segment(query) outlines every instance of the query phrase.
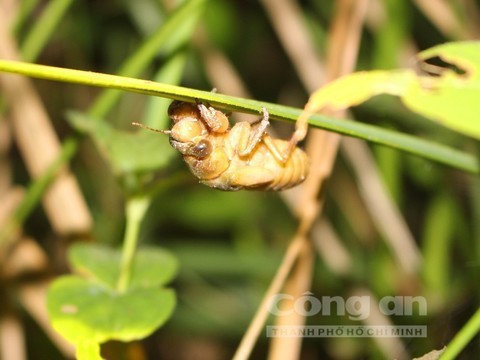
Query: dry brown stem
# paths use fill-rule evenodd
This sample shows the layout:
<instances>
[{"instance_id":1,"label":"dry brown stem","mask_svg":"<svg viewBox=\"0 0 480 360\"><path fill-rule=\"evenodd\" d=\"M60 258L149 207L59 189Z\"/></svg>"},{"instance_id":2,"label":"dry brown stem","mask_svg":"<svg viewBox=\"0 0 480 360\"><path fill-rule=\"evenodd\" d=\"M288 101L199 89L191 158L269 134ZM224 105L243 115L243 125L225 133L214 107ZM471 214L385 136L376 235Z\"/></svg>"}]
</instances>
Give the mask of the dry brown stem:
<instances>
[{"instance_id":1,"label":"dry brown stem","mask_svg":"<svg viewBox=\"0 0 480 360\"><path fill-rule=\"evenodd\" d=\"M20 322L18 318L12 314L3 315L0 321L0 359L19 360L27 359L25 339L25 335Z\"/></svg>"},{"instance_id":2,"label":"dry brown stem","mask_svg":"<svg viewBox=\"0 0 480 360\"><path fill-rule=\"evenodd\" d=\"M359 190L369 209L371 214L383 214L379 217L374 216L372 220L385 238L387 244L391 249L400 267L404 273L413 276L420 270L421 260L421 254L403 218L388 196L388 192L383 184L376 168L372 165L374 162L366 145L362 142L356 139L344 139L342 146L343 150L347 153L350 164L357 176L357 181Z\"/></svg>"},{"instance_id":3,"label":"dry brown stem","mask_svg":"<svg viewBox=\"0 0 480 360\"><path fill-rule=\"evenodd\" d=\"M22 154L28 170L33 178L40 176L59 155L61 145L38 95L32 85L31 81L26 78L14 75L0 74L0 84L3 94L8 101L12 117L12 126L14 137ZM63 236L88 232L91 227L92 221L87 207L75 178L65 167L58 175L44 196L43 203L48 217L57 233ZM0 58L15 60L19 59L19 53L7 27L8 19L5 18L5 13L0 10Z\"/></svg>"},{"instance_id":4,"label":"dry brown stem","mask_svg":"<svg viewBox=\"0 0 480 360\"><path fill-rule=\"evenodd\" d=\"M305 281L292 281L286 290L292 295L305 293L310 287L311 272L313 267L313 259L311 253L311 244L305 240L308 233L322 208L323 201L319 194L325 179L329 176L332 170L336 155L340 138L337 134L316 130L311 136L308 143L307 150L312 160L312 170L303 187L303 191L297 212L300 220L300 225L296 236L288 248L286 258L289 262L283 261L280 267L284 281L296 259L300 265L304 262L312 265L306 266L299 266L294 279L303 278ZM353 70L363 21L368 1L355 1L347 0L338 2L339 7L334 25L330 42L331 57L329 59L328 78L332 79ZM272 2L264 0L264 5L272 16L272 21L285 47L295 47L288 53L297 54L307 57L310 52L302 53L296 47L299 37L305 39L305 29L295 28L303 33L294 32L296 36L290 38L289 32L281 31L285 23L285 18L277 19L281 14L288 17L292 14L297 14L290 1L278 1ZM237 351L235 359L247 359L267 316L267 310L265 305L274 294L280 290L282 277L276 275ZM299 357L301 342L301 338L295 338L288 342L280 341L273 342L269 353L272 359L281 352L283 358L294 359ZM282 323L293 325L303 324L305 320L296 316L282 318ZM295 55L292 60L298 69L304 66L304 60ZM321 65L312 61L313 66L320 69ZM293 21L288 23L299 25L302 21ZM307 78L312 75L309 66Z\"/></svg>"},{"instance_id":5,"label":"dry brown stem","mask_svg":"<svg viewBox=\"0 0 480 360\"><path fill-rule=\"evenodd\" d=\"M75 352L74 346L69 343L57 332L52 327L48 317L46 305L46 295L48 286L48 282L36 282L38 283L21 286L19 290L19 301L26 310L43 330L62 353L65 356L73 359Z\"/></svg>"}]
</instances>

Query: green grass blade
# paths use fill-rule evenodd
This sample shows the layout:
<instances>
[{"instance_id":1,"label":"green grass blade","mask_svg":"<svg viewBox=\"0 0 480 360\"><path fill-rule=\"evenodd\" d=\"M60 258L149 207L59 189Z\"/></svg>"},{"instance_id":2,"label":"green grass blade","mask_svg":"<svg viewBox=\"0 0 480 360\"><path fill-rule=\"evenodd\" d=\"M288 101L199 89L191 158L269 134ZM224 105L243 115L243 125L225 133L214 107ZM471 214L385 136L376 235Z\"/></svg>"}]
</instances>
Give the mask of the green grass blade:
<instances>
[{"instance_id":1,"label":"green grass blade","mask_svg":"<svg viewBox=\"0 0 480 360\"><path fill-rule=\"evenodd\" d=\"M55 0L49 2L41 16L30 30L21 48L22 59L26 61L34 61L42 50L60 21L64 18L64 15L69 8L73 1L74 0Z\"/></svg>"},{"instance_id":2,"label":"green grass blade","mask_svg":"<svg viewBox=\"0 0 480 360\"><path fill-rule=\"evenodd\" d=\"M422 242L422 252L424 257L423 270L423 276L425 283L425 288L430 292L442 298L446 298L449 290L451 267L451 244L453 239L455 219L456 205L447 193L442 193L437 195L431 203L427 211Z\"/></svg>"},{"instance_id":3,"label":"green grass blade","mask_svg":"<svg viewBox=\"0 0 480 360\"><path fill-rule=\"evenodd\" d=\"M19 35L18 34L28 19L31 15L40 0L24 0L19 2L19 7L16 14L12 27L12 31L15 35Z\"/></svg>"},{"instance_id":4,"label":"green grass blade","mask_svg":"<svg viewBox=\"0 0 480 360\"><path fill-rule=\"evenodd\" d=\"M125 62L118 72L120 75L132 77L138 76L159 52L166 43L171 48L175 47L171 44L171 39L176 33L180 31L184 33L189 31L184 30L186 26L191 31L202 11L203 7L207 0L198 0L196 1L189 1L175 11L164 24L160 27L158 31L154 34L138 49L134 55ZM122 94L117 91L109 90L102 93L96 100L88 112L92 117L101 118L105 116ZM184 43L184 38L178 38L177 46Z\"/></svg>"},{"instance_id":5,"label":"green grass blade","mask_svg":"<svg viewBox=\"0 0 480 360\"><path fill-rule=\"evenodd\" d=\"M471 340L474 336L480 332L480 307L460 331L455 336L447 347L445 351L440 358L442 360L447 360L456 359L460 353Z\"/></svg>"},{"instance_id":6,"label":"green grass blade","mask_svg":"<svg viewBox=\"0 0 480 360\"><path fill-rule=\"evenodd\" d=\"M158 129L166 129L169 125L169 121L167 110L170 103L169 99L158 97L149 97L142 122L143 123L151 127ZM154 81L159 82L173 84L178 84L181 80L188 57L187 51L180 51L173 56L166 62L162 66L158 71L154 78Z\"/></svg>"},{"instance_id":7,"label":"green grass blade","mask_svg":"<svg viewBox=\"0 0 480 360\"><path fill-rule=\"evenodd\" d=\"M39 78L121 90L185 101L201 100L226 110L260 114L262 107L266 107L272 118L289 121L296 121L303 110L285 106L229 96L215 93L197 90L145 80L70 69L66 69L12 61L0 60L0 70ZM379 144L388 146L450 166L455 168L473 173L480 173L480 166L477 159L471 154L436 143L409 135L358 122L336 119L320 115L314 115L309 118L310 125L342 134L359 138Z\"/></svg>"}]
</instances>

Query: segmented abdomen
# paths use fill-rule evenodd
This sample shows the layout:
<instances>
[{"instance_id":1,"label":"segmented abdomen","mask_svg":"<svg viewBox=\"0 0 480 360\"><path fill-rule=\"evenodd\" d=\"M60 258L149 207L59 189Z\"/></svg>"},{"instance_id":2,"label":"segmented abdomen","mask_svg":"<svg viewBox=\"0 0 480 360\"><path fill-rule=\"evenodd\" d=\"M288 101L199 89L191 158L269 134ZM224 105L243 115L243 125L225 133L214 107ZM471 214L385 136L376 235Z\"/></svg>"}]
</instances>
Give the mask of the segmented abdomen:
<instances>
[{"instance_id":1,"label":"segmented abdomen","mask_svg":"<svg viewBox=\"0 0 480 360\"><path fill-rule=\"evenodd\" d=\"M283 190L297 185L304 181L308 174L310 165L310 161L306 153L299 148L295 148L288 161L284 164L282 164L272 156L273 157L269 159L270 165L276 165L271 169L275 171L275 179L270 184L266 184L265 190ZM281 149L286 147L287 142L282 140L275 140L275 144Z\"/></svg>"},{"instance_id":2,"label":"segmented abdomen","mask_svg":"<svg viewBox=\"0 0 480 360\"><path fill-rule=\"evenodd\" d=\"M208 178L205 176L199 176L195 170L197 167L204 170L207 166L204 161L200 160L188 161L187 157L185 158L192 171L204 184L217 189L228 191L234 191L243 189L248 190L272 190L276 191L290 188L304 181L308 174L310 162L308 157L305 152L298 148L295 149L286 163L283 163L275 157L268 147L261 141L253 150L251 154L242 157L232 151L228 163L228 168L222 171L220 175ZM287 141L275 139L275 145L281 153L289 146ZM212 165L208 160L209 166ZM217 165L212 167L216 169Z\"/></svg>"}]
</instances>

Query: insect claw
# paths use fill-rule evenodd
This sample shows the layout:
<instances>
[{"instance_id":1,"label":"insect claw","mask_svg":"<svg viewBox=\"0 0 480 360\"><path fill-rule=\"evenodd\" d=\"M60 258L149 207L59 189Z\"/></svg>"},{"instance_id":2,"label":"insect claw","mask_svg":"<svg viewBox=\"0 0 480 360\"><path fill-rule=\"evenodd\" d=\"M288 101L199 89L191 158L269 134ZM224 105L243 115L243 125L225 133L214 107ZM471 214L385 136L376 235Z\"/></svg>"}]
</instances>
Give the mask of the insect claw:
<instances>
[{"instance_id":1,"label":"insect claw","mask_svg":"<svg viewBox=\"0 0 480 360\"><path fill-rule=\"evenodd\" d=\"M263 117L263 119L267 119L268 121L269 117L269 113L267 109L265 108L267 107L262 107L262 110L261 110Z\"/></svg>"}]
</instances>

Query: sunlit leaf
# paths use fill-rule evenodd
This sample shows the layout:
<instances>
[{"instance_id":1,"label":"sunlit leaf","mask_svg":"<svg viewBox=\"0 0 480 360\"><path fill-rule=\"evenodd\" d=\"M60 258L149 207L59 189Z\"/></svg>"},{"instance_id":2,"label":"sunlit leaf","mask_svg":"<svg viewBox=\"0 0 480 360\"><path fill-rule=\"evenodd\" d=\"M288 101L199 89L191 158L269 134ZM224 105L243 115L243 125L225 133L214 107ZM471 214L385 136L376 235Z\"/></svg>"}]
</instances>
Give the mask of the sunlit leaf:
<instances>
[{"instance_id":1,"label":"sunlit leaf","mask_svg":"<svg viewBox=\"0 0 480 360\"><path fill-rule=\"evenodd\" d=\"M77 360L104 360L101 356L100 349L100 345L98 342L86 340L76 344L76 353L75 355Z\"/></svg>"},{"instance_id":2,"label":"sunlit leaf","mask_svg":"<svg viewBox=\"0 0 480 360\"><path fill-rule=\"evenodd\" d=\"M148 288L139 288L131 289L123 293L116 292L98 283L75 276L63 276L54 281L49 289L47 297L47 306L51 322L54 328L73 344L81 344L86 341L101 343L110 339L125 341L129 341L146 337L165 322L174 310L176 300L174 292L170 289Z\"/></svg>"},{"instance_id":3,"label":"sunlit leaf","mask_svg":"<svg viewBox=\"0 0 480 360\"><path fill-rule=\"evenodd\" d=\"M480 138L480 101L480 80L479 76L480 60L480 42L457 42L440 45L420 53L419 57L422 61L432 57L439 57L445 61L457 67L460 71L444 69L439 76L419 76L410 70L376 71L354 73L339 79L325 86L312 95L306 108L311 113L321 110L337 110L360 104L376 95L383 94L389 94L399 96L405 105L414 111L456 131L475 137Z\"/></svg>"},{"instance_id":4,"label":"sunlit leaf","mask_svg":"<svg viewBox=\"0 0 480 360\"><path fill-rule=\"evenodd\" d=\"M402 100L410 109L441 123L445 126L468 135L480 138L480 88L479 68L480 64L480 42L457 42L437 46L419 54L422 59L437 56L463 70L466 74L460 74L452 70L446 70L438 77L420 77L419 81L412 83L407 92L403 95Z\"/></svg>"},{"instance_id":5,"label":"sunlit leaf","mask_svg":"<svg viewBox=\"0 0 480 360\"><path fill-rule=\"evenodd\" d=\"M350 74L328 84L312 94L307 105L307 110L314 112L321 110L338 110L357 105L367 100L376 95L383 94L400 95L404 94L406 90L415 80L415 76L413 72L409 70L386 71L380 70L379 71L359 72Z\"/></svg>"},{"instance_id":6,"label":"sunlit leaf","mask_svg":"<svg viewBox=\"0 0 480 360\"><path fill-rule=\"evenodd\" d=\"M426 60L434 57L438 57L448 63L453 64L467 72L469 76L475 79L479 77L480 51L480 42L476 41L464 41L462 42L456 42L446 43L426 49L418 54L418 57L422 60Z\"/></svg>"}]
</instances>

